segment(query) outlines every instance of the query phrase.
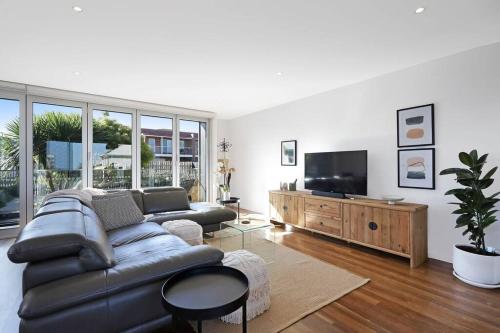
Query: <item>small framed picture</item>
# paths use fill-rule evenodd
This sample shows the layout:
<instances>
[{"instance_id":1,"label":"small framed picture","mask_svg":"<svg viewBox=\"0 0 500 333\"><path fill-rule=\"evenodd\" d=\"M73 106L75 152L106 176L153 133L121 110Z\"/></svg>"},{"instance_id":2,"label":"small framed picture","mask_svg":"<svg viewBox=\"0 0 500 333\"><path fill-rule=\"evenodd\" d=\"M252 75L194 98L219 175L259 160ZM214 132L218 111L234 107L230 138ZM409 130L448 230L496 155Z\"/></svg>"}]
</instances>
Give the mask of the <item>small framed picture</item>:
<instances>
[{"instance_id":1,"label":"small framed picture","mask_svg":"<svg viewBox=\"0 0 500 333\"><path fill-rule=\"evenodd\" d=\"M419 146L434 145L434 103L410 108L397 110L397 123L398 147L406 147Z\"/></svg>"},{"instance_id":2,"label":"small framed picture","mask_svg":"<svg viewBox=\"0 0 500 333\"><path fill-rule=\"evenodd\" d=\"M281 144L281 165L284 166L296 166L297 164L297 141L295 140L290 140L288 141L282 141Z\"/></svg>"},{"instance_id":3,"label":"small framed picture","mask_svg":"<svg viewBox=\"0 0 500 333\"><path fill-rule=\"evenodd\" d=\"M398 187L405 188L432 189L431 190L435 189L435 148L422 148L420 149L404 149L398 151Z\"/></svg>"}]
</instances>

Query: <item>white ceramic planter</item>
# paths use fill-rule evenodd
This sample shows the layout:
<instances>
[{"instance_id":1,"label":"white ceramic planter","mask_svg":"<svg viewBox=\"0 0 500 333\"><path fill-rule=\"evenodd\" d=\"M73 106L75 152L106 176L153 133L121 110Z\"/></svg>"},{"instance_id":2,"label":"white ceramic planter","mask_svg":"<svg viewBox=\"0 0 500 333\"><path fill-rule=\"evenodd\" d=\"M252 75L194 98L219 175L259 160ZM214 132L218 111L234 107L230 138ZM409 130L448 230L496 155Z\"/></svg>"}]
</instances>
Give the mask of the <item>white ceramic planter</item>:
<instances>
[{"instance_id":1,"label":"white ceramic planter","mask_svg":"<svg viewBox=\"0 0 500 333\"><path fill-rule=\"evenodd\" d=\"M455 245L453 255L453 269L458 278L467 283L480 287L491 288L500 287L500 256L490 256L480 255L468 252L461 249L457 246L465 246L463 245Z\"/></svg>"}]
</instances>

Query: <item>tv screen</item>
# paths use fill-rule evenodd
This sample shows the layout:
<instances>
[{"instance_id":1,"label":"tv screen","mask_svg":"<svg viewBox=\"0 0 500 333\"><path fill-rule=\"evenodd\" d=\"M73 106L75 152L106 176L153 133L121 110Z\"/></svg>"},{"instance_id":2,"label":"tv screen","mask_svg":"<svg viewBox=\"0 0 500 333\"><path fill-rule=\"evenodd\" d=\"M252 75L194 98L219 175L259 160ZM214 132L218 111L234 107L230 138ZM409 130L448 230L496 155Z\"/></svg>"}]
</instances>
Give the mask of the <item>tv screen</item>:
<instances>
[{"instance_id":1,"label":"tv screen","mask_svg":"<svg viewBox=\"0 0 500 333\"><path fill-rule=\"evenodd\" d=\"M345 194L362 195L367 195L367 150L359 151L325 152L317 153L305 153L305 188L310 190Z\"/></svg>"}]
</instances>

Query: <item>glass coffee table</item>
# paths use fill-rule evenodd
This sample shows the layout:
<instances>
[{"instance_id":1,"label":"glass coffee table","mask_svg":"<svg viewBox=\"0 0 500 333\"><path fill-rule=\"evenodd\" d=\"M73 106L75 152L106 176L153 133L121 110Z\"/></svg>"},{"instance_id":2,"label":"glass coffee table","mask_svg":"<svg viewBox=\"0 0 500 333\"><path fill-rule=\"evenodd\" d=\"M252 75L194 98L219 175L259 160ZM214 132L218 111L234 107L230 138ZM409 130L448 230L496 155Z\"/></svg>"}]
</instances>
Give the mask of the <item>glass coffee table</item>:
<instances>
[{"instance_id":1,"label":"glass coffee table","mask_svg":"<svg viewBox=\"0 0 500 333\"><path fill-rule=\"evenodd\" d=\"M268 263L274 261L276 244L275 240L274 224L260 220L246 219L248 220L238 221L238 220L222 222L220 225L219 244L219 248L224 251L228 250L232 251L240 249L246 249L259 255ZM223 246L223 242L228 243L230 246ZM271 236L272 240L266 239Z\"/></svg>"}]
</instances>

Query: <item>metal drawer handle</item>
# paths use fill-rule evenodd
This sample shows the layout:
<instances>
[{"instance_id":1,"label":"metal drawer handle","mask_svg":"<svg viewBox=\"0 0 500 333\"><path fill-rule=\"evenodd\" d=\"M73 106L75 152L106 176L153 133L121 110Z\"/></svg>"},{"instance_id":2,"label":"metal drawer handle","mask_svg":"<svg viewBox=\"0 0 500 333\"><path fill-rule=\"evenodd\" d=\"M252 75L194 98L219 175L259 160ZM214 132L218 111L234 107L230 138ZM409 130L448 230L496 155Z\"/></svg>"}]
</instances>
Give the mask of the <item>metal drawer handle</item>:
<instances>
[{"instance_id":1,"label":"metal drawer handle","mask_svg":"<svg viewBox=\"0 0 500 333\"><path fill-rule=\"evenodd\" d=\"M377 223L373 222L369 222L368 225L370 229L374 231L378 229L378 227Z\"/></svg>"}]
</instances>

